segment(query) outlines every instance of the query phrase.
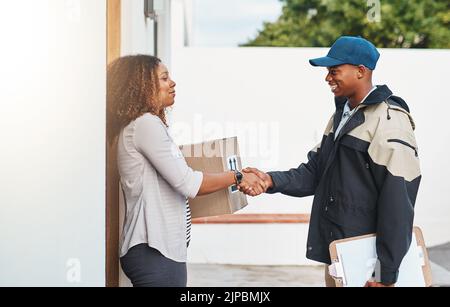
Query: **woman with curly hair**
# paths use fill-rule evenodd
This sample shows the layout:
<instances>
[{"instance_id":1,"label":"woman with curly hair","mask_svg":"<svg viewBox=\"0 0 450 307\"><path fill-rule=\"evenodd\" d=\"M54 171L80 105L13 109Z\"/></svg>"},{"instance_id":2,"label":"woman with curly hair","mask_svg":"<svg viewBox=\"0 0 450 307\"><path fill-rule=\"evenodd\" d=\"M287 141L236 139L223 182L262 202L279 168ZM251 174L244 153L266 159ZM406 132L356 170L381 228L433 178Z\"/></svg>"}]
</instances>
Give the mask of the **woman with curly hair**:
<instances>
[{"instance_id":1,"label":"woman with curly hair","mask_svg":"<svg viewBox=\"0 0 450 307\"><path fill-rule=\"evenodd\" d=\"M126 213L120 245L120 261L123 270L134 286L185 287L187 280L186 261L190 227L190 211L186 199L215 192L240 182L240 188L246 189L253 188L255 193L262 192L265 188L264 182L252 173L245 173L240 181L241 173L232 171L213 174L192 170L187 164L178 147L172 139L167 130L166 109L174 104L176 83L172 80L166 67L158 58L146 55L138 55L119 58L108 66L107 100L109 116L108 125L108 140L113 143L117 142L117 159L121 186L126 204Z\"/></svg>"}]
</instances>

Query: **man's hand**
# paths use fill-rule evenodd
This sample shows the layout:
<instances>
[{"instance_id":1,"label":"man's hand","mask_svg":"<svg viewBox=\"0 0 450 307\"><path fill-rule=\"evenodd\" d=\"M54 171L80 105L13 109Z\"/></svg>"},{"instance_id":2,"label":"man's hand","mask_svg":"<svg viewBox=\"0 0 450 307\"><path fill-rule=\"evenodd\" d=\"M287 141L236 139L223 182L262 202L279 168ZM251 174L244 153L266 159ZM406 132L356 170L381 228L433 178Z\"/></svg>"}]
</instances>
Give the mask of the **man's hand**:
<instances>
[{"instance_id":1,"label":"man's hand","mask_svg":"<svg viewBox=\"0 0 450 307\"><path fill-rule=\"evenodd\" d=\"M257 174L251 173L247 173L243 172L243 178L239 186L238 185L238 189L248 195L252 196L256 196L261 194L265 192L267 188L266 187L265 182L256 175Z\"/></svg>"},{"instance_id":2,"label":"man's hand","mask_svg":"<svg viewBox=\"0 0 450 307\"><path fill-rule=\"evenodd\" d=\"M366 282L366 283L364 287L395 287L395 284L387 285L385 285L379 282L370 281Z\"/></svg>"},{"instance_id":3,"label":"man's hand","mask_svg":"<svg viewBox=\"0 0 450 307\"><path fill-rule=\"evenodd\" d=\"M243 181L239 187L241 191L248 195L252 196L256 196L266 192L269 187L270 189L273 185L272 178L267 174L255 168L246 168L242 170L244 177ZM244 182L247 177L248 181Z\"/></svg>"}]
</instances>

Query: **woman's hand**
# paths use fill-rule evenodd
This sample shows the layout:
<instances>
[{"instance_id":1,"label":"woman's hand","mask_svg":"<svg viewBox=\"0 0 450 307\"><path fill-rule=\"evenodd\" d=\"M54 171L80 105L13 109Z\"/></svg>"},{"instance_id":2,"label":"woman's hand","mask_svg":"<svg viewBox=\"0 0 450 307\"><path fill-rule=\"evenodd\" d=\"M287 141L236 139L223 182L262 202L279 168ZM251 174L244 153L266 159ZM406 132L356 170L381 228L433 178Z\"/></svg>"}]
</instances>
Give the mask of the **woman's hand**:
<instances>
[{"instance_id":1,"label":"woman's hand","mask_svg":"<svg viewBox=\"0 0 450 307\"><path fill-rule=\"evenodd\" d=\"M252 172L245 172L245 171L241 174L243 174L243 178L239 186L238 185L239 190L250 196L257 196L263 193L265 193L268 187L265 181L262 179L256 174Z\"/></svg>"}]
</instances>

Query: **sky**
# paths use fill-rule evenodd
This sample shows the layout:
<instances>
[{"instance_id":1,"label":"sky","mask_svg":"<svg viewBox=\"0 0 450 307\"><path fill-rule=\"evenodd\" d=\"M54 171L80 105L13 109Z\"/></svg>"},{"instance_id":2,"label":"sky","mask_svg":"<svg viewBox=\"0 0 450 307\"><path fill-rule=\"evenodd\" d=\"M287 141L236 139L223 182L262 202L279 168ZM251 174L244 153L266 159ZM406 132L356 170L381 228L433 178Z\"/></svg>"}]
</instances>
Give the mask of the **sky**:
<instances>
[{"instance_id":1,"label":"sky","mask_svg":"<svg viewBox=\"0 0 450 307\"><path fill-rule=\"evenodd\" d=\"M202 47L234 47L246 42L250 39L256 37L258 30L262 30L263 21L274 22L281 14L282 3L278 0L193 0L193 46Z\"/></svg>"}]
</instances>

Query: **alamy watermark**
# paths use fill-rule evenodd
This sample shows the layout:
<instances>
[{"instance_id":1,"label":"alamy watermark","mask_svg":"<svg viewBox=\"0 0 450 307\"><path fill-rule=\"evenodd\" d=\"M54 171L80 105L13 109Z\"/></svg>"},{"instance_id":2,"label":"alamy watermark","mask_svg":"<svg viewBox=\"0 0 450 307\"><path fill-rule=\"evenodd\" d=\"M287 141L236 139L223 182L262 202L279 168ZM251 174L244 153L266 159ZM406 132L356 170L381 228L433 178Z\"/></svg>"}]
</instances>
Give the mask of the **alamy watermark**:
<instances>
[{"instance_id":1,"label":"alamy watermark","mask_svg":"<svg viewBox=\"0 0 450 307\"><path fill-rule=\"evenodd\" d=\"M66 265L66 279L68 283L81 283L82 279L81 272L81 261L77 258L71 258L67 260Z\"/></svg>"},{"instance_id":2,"label":"alamy watermark","mask_svg":"<svg viewBox=\"0 0 450 307\"><path fill-rule=\"evenodd\" d=\"M184 157L216 157L233 154L237 149L236 144L232 139L228 138L223 139L218 137L227 136L232 137L237 136L240 155L247 160L257 161L266 167L273 167L277 166L279 161L280 140L280 123L276 121L267 122L263 121L235 122L224 122L206 121L201 114L196 114L193 118L193 123L187 122L177 122L172 125L170 129L171 135L178 140L216 140L213 142L205 142L200 145L181 147L181 151Z\"/></svg>"},{"instance_id":3,"label":"alamy watermark","mask_svg":"<svg viewBox=\"0 0 450 307\"><path fill-rule=\"evenodd\" d=\"M367 6L369 9L367 13L367 20L372 23L377 22L381 22L381 1L379 0L368 0L367 2Z\"/></svg>"},{"instance_id":4,"label":"alamy watermark","mask_svg":"<svg viewBox=\"0 0 450 307\"><path fill-rule=\"evenodd\" d=\"M66 17L69 22L74 23L79 23L81 19L81 5L80 0L67 0L65 1L66 11Z\"/></svg>"}]
</instances>

